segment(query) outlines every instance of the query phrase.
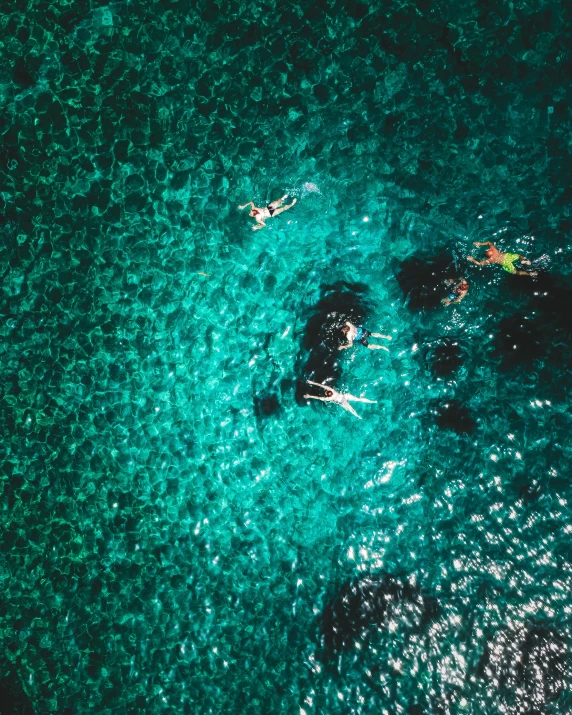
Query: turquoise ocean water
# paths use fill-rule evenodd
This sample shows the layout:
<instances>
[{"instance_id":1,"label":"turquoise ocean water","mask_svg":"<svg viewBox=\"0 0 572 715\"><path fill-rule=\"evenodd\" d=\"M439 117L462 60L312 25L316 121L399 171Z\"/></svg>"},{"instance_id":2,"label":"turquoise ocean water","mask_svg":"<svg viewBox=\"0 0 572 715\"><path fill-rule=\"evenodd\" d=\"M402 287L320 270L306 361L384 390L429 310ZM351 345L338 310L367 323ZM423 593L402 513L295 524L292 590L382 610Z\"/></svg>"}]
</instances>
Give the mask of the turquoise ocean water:
<instances>
[{"instance_id":1,"label":"turquoise ocean water","mask_svg":"<svg viewBox=\"0 0 572 715\"><path fill-rule=\"evenodd\" d=\"M571 5L555 1L273 2L3 0L0 4L0 169L1 368L0 715L248 713L427 715L538 715L572 713L570 661L572 596L570 444L571 415L570 143ZM378 401L355 405L361 421L334 405L300 400L320 349L326 305L355 304L366 329L392 335L389 351L343 350L332 373L337 388ZM535 260L536 280L466 263L474 241L489 241ZM258 232L238 205L253 200L258 207L287 193L298 203ZM445 277L468 277L470 292L459 306L439 307Z\"/></svg>"}]
</instances>

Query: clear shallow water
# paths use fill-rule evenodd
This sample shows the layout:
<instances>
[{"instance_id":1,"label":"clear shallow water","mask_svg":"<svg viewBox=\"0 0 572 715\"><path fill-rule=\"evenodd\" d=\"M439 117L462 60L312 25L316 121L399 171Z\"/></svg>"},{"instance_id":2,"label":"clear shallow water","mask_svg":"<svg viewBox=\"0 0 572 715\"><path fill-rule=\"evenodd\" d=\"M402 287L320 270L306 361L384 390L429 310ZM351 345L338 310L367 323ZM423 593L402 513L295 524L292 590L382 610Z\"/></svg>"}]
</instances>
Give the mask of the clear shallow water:
<instances>
[{"instance_id":1,"label":"clear shallow water","mask_svg":"<svg viewBox=\"0 0 572 715\"><path fill-rule=\"evenodd\" d=\"M407 5L200 5L166 1L135 8L131 3L6 5L2 19L2 373L1 712L118 713L244 712L369 713L564 713L570 709L569 390L570 331L566 313L569 266L570 11L556 3L503 4ZM357 405L361 422L332 405L298 406L294 390L305 363L304 330L325 288L340 282L366 284L367 328L392 333L391 353L348 350L341 357L340 387L378 400L378 405ZM396 277L403 260L450 251L472 286L459 308L418 313L408 308ZM532 292L500 270L465 268L464 257L476 239L533 256L559 280L541 279ZM320 625L329 605L359 577L366 597L353 602L347 647L332 654ZM288 191L299 203L256 233L236 205L252 199L259 205ZM469 437L438 426L432 412L452 398L466 405L477 426ZM440 380L429 369L434 342L450 335L462 348L463 364ZM280 405L274 414L257 417L257 400L273 394ZM368 618L363 601L378 603Z\"/></svg>"}]
</instances>

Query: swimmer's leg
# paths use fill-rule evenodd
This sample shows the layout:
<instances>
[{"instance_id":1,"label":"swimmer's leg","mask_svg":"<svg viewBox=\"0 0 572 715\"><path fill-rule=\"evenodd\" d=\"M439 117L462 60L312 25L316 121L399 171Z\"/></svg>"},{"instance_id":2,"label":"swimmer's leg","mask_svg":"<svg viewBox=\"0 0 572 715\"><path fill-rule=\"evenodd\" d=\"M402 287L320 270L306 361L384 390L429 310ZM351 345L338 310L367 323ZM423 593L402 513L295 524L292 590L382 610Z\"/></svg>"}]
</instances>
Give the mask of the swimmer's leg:
<instances>
[{"instance_id":1,"label":"swimmer's leg","mask_svg":"<svg viewBox=\"0 0 572 715\"><path fill-rule=\"evenodd\" d=\"M374 401L367 398L356 397L352 395L345 395L348 400L366 403L373 404L377 404L377 401Z\"/></svg>"},{"instance_id":2,"label":"swimmer's leg","mask_svg":"<svg viewBox=\"0 0 572 715\"><path fill-rule=\"evenodd\" d=\"M298 201L295 197L292 202L289 204L281 208L279 208L275 210L273 215L275 216L289 209Z\"/></svg>"},{"instance_id":3,"label":"swimmer's leg","mask_svg":"<svg viewBox=\"0 0 572 715\"><path fill-rule=\"evenodd\" d=\"M351 413L356 417L359 419L362 419L353 408L349 403L344 401L345 402L340 403L343 408Z\"/></svg>"},{"instance_id":4,"label":"swimmer's leg","mask_svg":"<svg viewBox=\"0 0 572 715\"><path fill-rule=\"evenodd\" d=\"M271 208L275 209L281 206L284 200L287 198L288 194L287 194L275 201L271 202L268 206Z\"/></svg>"},{"instance_id":5,"label":"swimmer's leg","mask_svg":"<svg viewBox=\"0 0 572 715\"><path fill-rule=\"evenodd\" d=\"M387 347L379 345L373 344L368 344L367 347L371 350L384 350L388 352L389 352L389 349Z\"/></svg>"},{"instance_id":6,"label":"swimmer's leg","mask_svg":"<svg viewBox=\"0 0 572 715\"><path fill-rule=\"evenodd\" d=\"M388 340L392 340L392 336L388 335L378 334L380 333L372 333L374 332L370 333L371 336L376 338L380 338Z\"/></svg>"}]
</instances>

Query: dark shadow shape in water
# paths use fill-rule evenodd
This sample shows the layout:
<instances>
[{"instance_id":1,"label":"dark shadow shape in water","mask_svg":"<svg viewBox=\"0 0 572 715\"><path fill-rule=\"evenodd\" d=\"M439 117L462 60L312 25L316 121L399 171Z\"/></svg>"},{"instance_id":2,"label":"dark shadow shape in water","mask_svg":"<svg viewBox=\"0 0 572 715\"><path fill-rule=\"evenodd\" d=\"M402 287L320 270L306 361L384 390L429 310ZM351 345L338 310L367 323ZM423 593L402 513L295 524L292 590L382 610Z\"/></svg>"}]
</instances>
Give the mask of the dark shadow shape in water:
<instances>
[{"instance_id":1,"label":"dark shadow shape in water","mask_svg":"<svg viewBox=\"0 0 572 715\"><path fill-rule=\"evenodd\" d=\"M339 653L352 647L356 641L366 638L371 627L384 625L390 616L392 607L405 604L412 622L422 628L439 614L436 599L424 597L419 590L408 582L385 573L365 576L346 582L331 602L326 607L321 618L321 640L328 654Z\"/></svg>"},{"instance_id":2,"label":"dark shadow shape in water","mask_svg":"<svg viewBox=\"0 0 572 715\"><path fill-rule=\"evenodd\" d=\"M401 263L396 278L411 311L426 311L434 309L441 305L441 300L446 297L447 291L445 282L448 278L456 280L461 277L455 267L452 254L444 253L430 259L420 258L415 256L407 259Z\"/></svg>"},{"instance_id":3,"label":"dark shadow shape in water","mask_svg":"<svg viewBox=\"0 0 572 715\"><path fill-rule=\"evenodd\" d=\"M368 312L364 297L367 287L363 284L351 284L343 281L322 288L322 296L316 305L313 314L307 322L303 339L303 348L308 354L306 361L298 372L300 376L296 388L296 399L299 404L308 404L303 395L311 391L306 382L309 378L316 382L334 385L341 375L341 369L339 363L340 354L339 347L347 341L341 329L347 320L361 327ZM302 353L298 359L299 365L303 359Z\"/></svg>"},{"instance_id":4,"label":"dark shadow shape in water","mask_svg":"<svg viewBox=\"0 0 572 715\"><path fill-rule=\"evenodd\" d=\"M264 394L254 396L254 409L256 417L260 419L277 414L280 410L280 401L276 393L269 392Z\"/></svg>"},{"instance_id":5,"label":"dark shadow shape in water","mask_svg":"<svg viewBox=\"0 0 572 715\"><path fill-rule=\"evenodd\" d=\"M517 365L528 365L548 352L549 345L546 337L542 330L542 324L539 316L527 316L522 313L518 313L502 319L499 323L495 340L496 351L500 354L502 368L509 369Z\"/></svg>"},{"instance_id":6,"label":"dark shadow shape in water","mask_svg":"<svg viewBox=\"0 0 572 715\"><path fill-rule=\"evenodd\" d=\"M546 708L549 703L555 701L564 690L570 675L567 660L567 648L563 638L551 625L532 621L519 628L500 630L487 645L479 663L477 675L497 690L501 698L509 706L511 712L533 715L547 712Z\"/></svg>"},{"instance_id":7,"label":"dark shadow shape in water","mask_svg":"<svg viewBox=\"0 0 572 715\"><path fill-rule=\"evenodd\" d=\"M551 324L572 336L572 312L569 308L572 304L572 287L569 280L560 275L540 271L537 277L530 278L508 275L505 284L511 292L529 297L530 301L528 307L530 311L542 314L543 321Z\"/></svg>"},{"instance_id":8,"label":"dark shadow shape in water","mask_svg":"<svg viewBox=\"0 0 572 715\"><path fill-rule=\"evenodd\" d=\"M435 420L438 426L443 429L449 429L460 435L472 436L477 426L476 422L472 416L470 411L460 400L452 399L445 402L438 403L433 407L432 411L435 416Z\"/></svg>"},{"instance_id":9,"label":"dark shadow shape in water","mask_svg":"<svg viewBox=\"0 0 572 715\"><path fill-rule=\"evenodd\" d=\"M442 378L449 377L459 369L463 362L463 353L459 343L455 340L448 338L443 339L426 343L425 348L425 360L429 364L431 372L433 376Z\"/></svg>"},{"instance_id":10,"label":"dark shadow shape in water","mask_svg":"<svg viewBox=\"0 0 572 715\"><path fill-rule=\"evenodd\" d=\"M536 501L542 494L543 490L540 482L527 473L521 473L515 477L511 485L511 487L519 499L521 499L528 503Z\"/></svg>"}]
</instances>

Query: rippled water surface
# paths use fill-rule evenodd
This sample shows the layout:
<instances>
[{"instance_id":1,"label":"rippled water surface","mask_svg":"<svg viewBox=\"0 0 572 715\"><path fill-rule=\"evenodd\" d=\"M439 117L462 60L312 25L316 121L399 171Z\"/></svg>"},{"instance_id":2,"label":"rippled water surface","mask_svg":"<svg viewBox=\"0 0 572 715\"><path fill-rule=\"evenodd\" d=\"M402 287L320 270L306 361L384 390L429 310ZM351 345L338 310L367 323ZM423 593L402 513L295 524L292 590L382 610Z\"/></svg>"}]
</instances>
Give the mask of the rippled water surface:
<instances>
[{"instance_id":1,"label":"rippled water surface","mask_svg":"<svg viewBox=\"0 0 572 715\"><path fill-rule=\"evenodd\" d=\"M133 2L0 1L0 181L1 354L0 715L111 713L251 713L427 715L564 714L572 711L570 660L572 594L570 501L572 305L570 268L572 5L553 1L351 2L254 3L159 0ZM330 350L332 312L392 337L390 351ZM533 258L534 279L466 263L476 240ZM354 403L361 421L336 405L304 400L304 380L313 376L378 403ZM259 232L239 205L251 200L261 207L287 193L298 203ZM461 304L443 308L445 278L467 277L471 289Z\"/></svg>"}]
</instances>

